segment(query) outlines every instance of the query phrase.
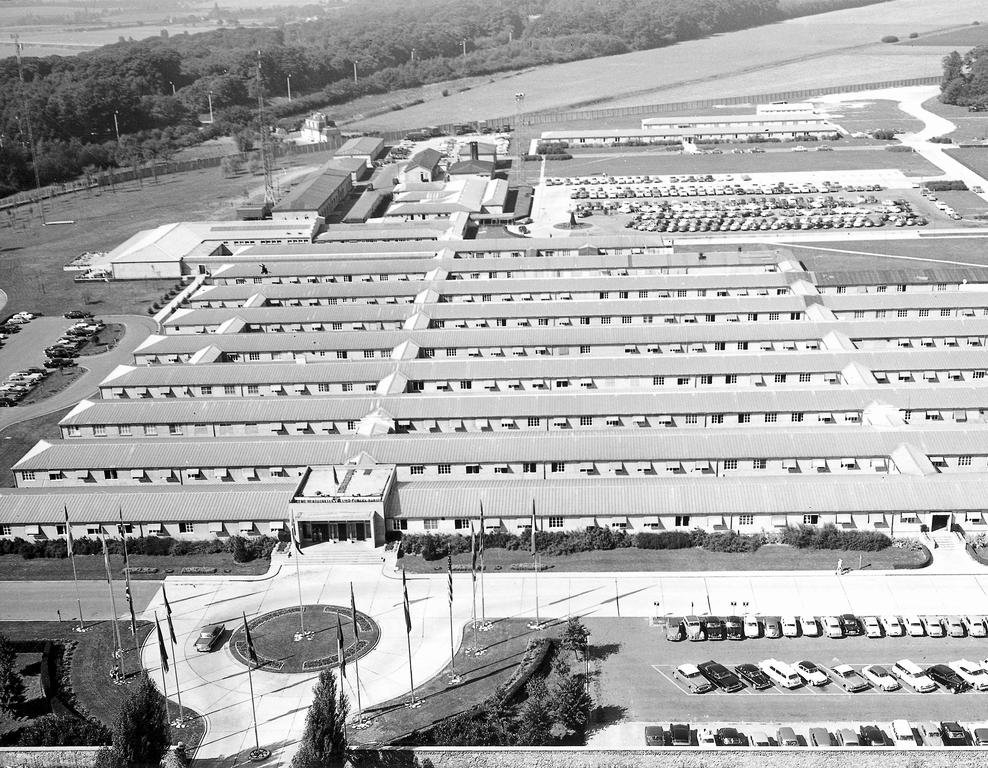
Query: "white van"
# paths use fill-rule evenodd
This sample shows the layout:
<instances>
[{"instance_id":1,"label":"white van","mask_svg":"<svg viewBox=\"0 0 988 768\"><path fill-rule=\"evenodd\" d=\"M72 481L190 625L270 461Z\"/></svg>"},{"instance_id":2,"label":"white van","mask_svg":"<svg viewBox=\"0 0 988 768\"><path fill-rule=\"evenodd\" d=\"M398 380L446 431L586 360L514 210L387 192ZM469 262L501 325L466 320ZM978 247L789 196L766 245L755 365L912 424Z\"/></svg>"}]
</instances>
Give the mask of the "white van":
<instances>
[{"instance_id":1,"label":"white van","mask_svg":"<svg viewBox=\"0 0 988 768\"><path fill-rule=\"evenodd\" d=\"M804 683L800 677L792 667L784 662L774 659L766 659L757 666L775 683L784 688L790 689L799 687Z\"/></svg>"},{"instance_id":2,"label":"white van","mask_svg":"<svg viewBox=\"0 0 988 768\"><path fill-rule=\"evenodd\" d=\"M893 739L895 740L897 746L915 747L917 744L911 725L907 720L900 719L892 721L891 726Z\"/></svg>"}]
</instances>

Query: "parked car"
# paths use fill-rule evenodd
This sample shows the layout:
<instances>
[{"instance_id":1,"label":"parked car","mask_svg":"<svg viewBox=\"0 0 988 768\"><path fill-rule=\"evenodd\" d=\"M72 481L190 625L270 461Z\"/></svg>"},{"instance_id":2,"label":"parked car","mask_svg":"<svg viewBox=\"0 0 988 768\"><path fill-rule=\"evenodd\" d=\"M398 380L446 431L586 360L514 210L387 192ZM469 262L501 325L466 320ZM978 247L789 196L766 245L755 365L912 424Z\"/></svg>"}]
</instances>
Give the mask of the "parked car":
<instances>
[{"instance_id":1,"label":"parked car","mask_svg":"<svg viewBox=\"0 0 988 768\"><path fill-rule=\"evenodd\" d=\"M803 660L794 663L792 666L800 677L807 683L814 686L822 686L828 684L830 681L826 674L814 663L808 660Z\"/></svg>"},{"instance_id":2,"label":"parked car","mask_svg":"<svg viewBox=\"0 0 988 768\"><path fill-rule=\"evenodd\" d=\"M698 616L686 616L683 621L683 625L685 629L687 640L692 641L701 641L705 639L703 629L703 625Z\"/></svg>"},{"instance_id":3,"label":"parked car","mask_svg":"<svg viewBox=\"0 0 988 768\"><path fill-rule=\"evenodd\" d=\"M773 745L764 731L755 730L750 732L748 737L750 745L756 747L770 747Z\"/></svg>"},{"instance_id":4,"label":"parked car","mask_svg":"<svg viewBox=\"0 0 988 768\"><path fill-rule=\"evenodd\" d=\"M931 680L919 666L907 659L903 659L894 663L890 670L891 674L898 678L901 682L918 693L925 693L935 691L937 687L933 680Z\"/></svg>"},{"instance_id":5,"label":"parked car","mask_svg":"<svg viewBox=\"0 0 988 768\"><path fill-rule=\"evenodd\" d=\"M745 638L743 620L738 616L727 616L724 620L726 635L728 640L742 640Z\"/></svg>"},{"instance_id":6,"label":"parked car","mask_svg":"<svg viewBox=\"0 0 988 768\"><path fill-rule=\"evenodd\" d=\"M861 746L858 735L852 730L848 728L841 728L836 733L836 737L838 745L844 747L854 747Z\"/></svg>"},{"instance_id":7,"label":"parked car","mask_svg":"<svg viewBox=\"0 0 988 768\"><path fill-rule=\"evenodd\" d=\"M964 622L960 616L951 616L946 618L945 622L948 636L955 638L963 638L966 633L966 628Z\"/></svg>"},{"instance_id":8,"label":"parked car","mask_svg":"<svg viewBox=\"0 0 988 768\"><path fill-rule=\"evenodd\" d=\"M725 623L718 617L711 616L701 618L703 625L706 639L712 641L720 641L725 639L726 635Z\"/></svg>"},{"instance_id":9,"label":"parked car","mask_svg":"<svg viewBox=\"0 0 988 768\"><path fill-rule=\"evenodd\" d=\"M908 633L911 637L921 637L925 635L926 631L922 620L917 616L907 616L905 620Z\"/></svg>"},{"instance_id":10,"label":"parked car","mask_svg":"<svg viewBox=\"0 0 988 768\"><path fill-rule=\"evenodd\" d=\"M809 743L811 746L824 747L834 746L830 732L826 728L818 727L813 727L809 729Z\"/></svg>"},{"instance_id":11,"label":"parked car","mask_svg":"<svg viewBox=\"0 0 988 768\"><path fill-rule=\"evenodd\" d=\"M940 730L943 741L946 746L967 746L967 733L956 721L945 721L940 723Z\"/></svg>"},{"instance_id":12,"label":"parked car","mask_svg":"<svg viewBox=\"0 0 988 768\"><path fill-rule=\"evenodd\" d=\"M973 687L967 682L955 671L945 664L936 664L927 667L925 671L927 676L935 682L950 692L955 694L965 692Z\"/></svg>"},{"instance_id":13,"label":"parked car","mask_svg":"<svg viewBox=\"0 0 988 768\"><path fill-rule=\"evenodd\" d=\"M799 675L786 663L773 659L766 659L758 665L763 673L776 684L784 688L790 689L799 687L804 684Z\"/></svg>"},{"instance_id":14,"label":"parked car","mask_svg":"<svg viewBox=\"0 0 988 768\"><path fill-rule=\"evenodd\" d=\"M884 731L876 725L865 725L860 727L859 731L860 741L863 746L891 746L892 742Z\"/></svg>"},{"instance_id":15,"label":"parked car","mask_svg":"<svg viewBox=\"0 0 988 768\"><path fill-rule=\"evenodd\" d=\"M964 618L968 633L972 637L976 637L981 638L988 637L988 628L986 628L985 617L978 615L969 615Z\"/></svg>"},{"instance_id":16,"label":"parked car","mask_svg":"<svg viewBox=\"0 0 988 768\"><path fill-rule=\"evenodd\" d=\"M934 638L940 638L945 637L946 633L941 618L936 616L926 616L922 618L924 627L928 636Z\"/></svg>"},{"instance_id":17,"label":"parked car","mask_svg":"<svg viewBox=\"0 0 988 768\"><path fill-rule=\"evenodd\" d=\"M870 688L869 682L851 666L847 664L843 664L832 667L831 671L832 677L846 692L853 693L859 692Z\"/></svg>"},{"instance_id":18,"label":"parked car","mask_svg":"<svg viewBox=\"0 0 988 768\"><path fill-rule=\"evenodd\" d=\"M880 665L868 665L861 670L861 674L867 681L880 690L887 692L896 690L901 687L900 683L896 679L886 668Z\"/></svg>"},{"instance_id":19,"label":"parked car","mask_svg":"<svg viewBox=\"0 0 988 768\"><path fill-rule=\"evenodd\" d=\"M645 745L648 747L660 747L665 746L665 732L662 726L646 726L644 730L645 740Z\"/></svg>"},{"instance_id":20,"label":"parked car","mask_svg":"<svg viewBox=\"0 0 988 768\"><path fill-rule=\"evenodd\" d=\"M195 650L198 652L210 652L222 636L225 629L225 625L221 623L219 624L205 626L201 629L195 642Z\"/></svg>"},{"instance_id":21,"label":"parked car","mask_svg":"<svg viewBox=\"0 0 988 768\"><path fill-rule=\"evenodd\" d=\"M748 746L748 741L746 737L739 732L736 728L730 727L722 727L717 730L715 734L716 744L723 747L737 747Z\"/></svg>"},{"instance_id":22,"label":"parked car","mask_svg":"<svg viewBox=\"0 0 988 768\"><path fill-rule=\"evenodd\" d=\"M851 614L842 614L839 618L845 636L857 636L863 633L861 624L857 617Z\"/></svg>"},{"instance_id":23,"label":"parked car","mask_svg":"<svg viewBox=\"0 0 988 768\"><path fill-rule=\"evenodd\" d=\"M870 616L863 619L864 627L866 636L869 638L875 639L883 637L883 633L881 625L877 617Z\"/></svg>"},{"instance_id":24,"label":"parked car","mask_svg":"<svg viewBox=\"0 0 988 768\"><path fill-rule=\"evenodd\" d=\"M781 622L779 617L775 616L768 616L763 618L764 630L765 637L774 639L782 636Z\"/></svg>"},{"instance_id":25,"label":"parked car","mask_svg":"<svg viewBox=\"0 0 988 768\"><path fill-rule=\"evenodd\" d=\"M744 617L744 633L746 638L753 639L761 637L761 625L758 619L758 617L752 614L749 614Z\"/></svg>"},{"instance_id":26,"label":"parked car","mask_svg":"<svg viewBox=\"0 0 988 768\"><path fill-rule=\"evenodd\" d=\"M670 724L668 728L669 741L672 746L689 746L691 743L691 733L689 724L679 723L674 724Z\"/></svg>"},{"instance_id":27,"label":"parked car","mask_svg":"<svg viewBox=\"0 0 988 768\"><path fill-rule=\"evenodd\" d=\"M776 738L777 744L782 747L797 746L801 746L794 730L791 727L785 726L779 728L777 731Z\"/></svg>"},{"instance_id":28,"label":"parked car","mask_svg":"<svg viewBox=\"0 0 988 768\"><path fill-rule=\"evenodd\" d=\"M713 686L701 673L697 666L692 664L682 664L674 671L674 677L678 678L686 687L690 693L699 694L705 693L713 690Z\"/></svg>"},{"instance_id":29,"label":"parked car","mask_svg":"<svg viewBox=\"0 0 988 768\"><path fill-rule=\"evenodd\" d=\"M944 746L944 742L940 730L939 724L935 722L921 723L918 728L920 738L923 746L930 747L940 747Z\"/></svg>"},{"instance_id":30,"label":"parked car","mask_svg":"<svg viewBox=\"0 0 988 768\"><path fill-rule=\"evenodd\" d=\"M683 617L677 616L666 617L665 624L665 632L666 640L675 642L682 641L686 636L683 620Z\"/></svg>"},{"instance_id":31,"label":"parked car","mask_svg":"<svg viewBox=\"0 0 988 768\"><path fill-rule=\"evenodd\" d=\"M49 368L53 369L71 367L75 366L76 362L73 358L63 357L51 357L44 360L44 365Z\"/></svg>"},{"instance_id":32,"label":"parked car","mask_svg":"<svg viewBox=\"0 0 988 768\"><path fill-rule=\"evenodd\" d=\"M702 675L716 687L726 692L734 692L742 690L745 687L736 674L723 665L715 661L711 660L706 662L701 663L697 666Z\"/></svg>"},{"instance_id":33,"label":"parked car","mask_svg":"<svg viewBox=\"0 0 988 768\"><path fill-rule=\"evenodd\" d=\"M772 681L759 667L751 663L743 663L734 667L734 670L737 675L752 686L756 690L766 689L772 687Z\"/></svg>"},{"instance_id":34,"label":"parked car","mask_svg":"<svg viewBox=\"0 0 988 768\"><path fill-rule=\"evenodd\" d=\"M973 688L979 691L988 690L988 673L981 664L964 659L950 662L948 666Z\"/></svg>"},{"instance_id":35,"label":"parked car","mask_svg":"<svg viewBox=\"0 0 988 768\"><path fill-rule=\"evenodd\" d=\"M901 719L896 719L891 722L892 736L897 746L916 746L916 740L911 725L907 720Z\"/></svg>"},{"instance_id":36,"label":"parked car","mask_svg":"<svg viewBox=\"0 0 988 768\"><path fill-rule=\"evenodd\" d=\"M976 746L981 746L988 745L988 728L982 728L984 727L974 729L973 734L973 744Z\"/></svg>"},{"instance_id":37,"label":"parked car","mask_svg":"<svg viewBox=\"0 0 988 768\"><path fill-rule=\"evenodd\" d=\"M839 618L834 616L826 616L823 621L825 632L828 638L835 639L840 639L844 637L844 632L842 624Z\"/></svg>"},{"instance_id":38,"label":"parked car","mask_svg":"<svg viewBox=\"0 0 988 768\"><path fill-rule=\"evenodd\" d=\"M892 615L881 616L881 621L884 632L887 637L903 637L906 633L905 628L900 617Z\"/></svg>"},{"instance_id":39,"label":"parked car","mask_svg":"<svg viewBox=\"0 0 988 768\"><path fill-rule=\"evenodd\" d=\"M799 636L800 632L798 620L796 616L783 616L781 620L782 630L783 636L787 638L795 638Z\"/></svg>"},{"instance_id":40,"label":"parked car","mask_svg":"<svg viewBox=\"0 0 988 768\"><path fill-rule=\"evenodd\" d=\"M802 633L803 637L820 637L820 625L815 616L799 616L799 631Z\"/></svg>"},{"instance_id":41,"label":"parked car","mask_svg":"<svg viewBox=\"0 0 988 768\"><path fill-rule=\"evenodd\" d=\"M81 319L92 318L94 314L79 310L72 310L66 313L62 316L67 319Z\"/></svg>"}]
</instances>

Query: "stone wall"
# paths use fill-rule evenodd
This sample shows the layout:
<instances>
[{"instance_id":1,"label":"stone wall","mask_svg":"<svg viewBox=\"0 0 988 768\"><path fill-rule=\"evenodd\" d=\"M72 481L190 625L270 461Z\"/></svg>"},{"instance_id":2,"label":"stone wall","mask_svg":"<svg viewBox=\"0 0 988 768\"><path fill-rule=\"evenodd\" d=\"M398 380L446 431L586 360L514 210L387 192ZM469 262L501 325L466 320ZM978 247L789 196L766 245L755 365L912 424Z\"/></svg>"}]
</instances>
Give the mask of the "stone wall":
<instances>
[{"instance_id":1,"label":"stone wall","mask_svg":"<svg viewBox=\"0 0 988 768\"><path fill-rule=\"evenodd\" d=\"M557 748L540 749L518 748L395 748L380 750L379 764L392 767L423 765L427 759L436 768L503 768L507 762L514 768L791 768L795 765L825 768L845 768L853 758L855 768L983 768L987 754L982 748L920 749L844 748L698 749L640 749L608 750ZM370 759L360 765L376 764L378 760Z\"/></svg>"},{"instance_id":2,"label":"stone wall","mask_svg":"<svg viewBox=\"0 0 988 768\"><path fill-rule=\"evenodd\" d=\"M0 748L0 768L91 768L95 760L95 756L100 747L46 747L18 748Z\"/></svg>"}]
</instances>

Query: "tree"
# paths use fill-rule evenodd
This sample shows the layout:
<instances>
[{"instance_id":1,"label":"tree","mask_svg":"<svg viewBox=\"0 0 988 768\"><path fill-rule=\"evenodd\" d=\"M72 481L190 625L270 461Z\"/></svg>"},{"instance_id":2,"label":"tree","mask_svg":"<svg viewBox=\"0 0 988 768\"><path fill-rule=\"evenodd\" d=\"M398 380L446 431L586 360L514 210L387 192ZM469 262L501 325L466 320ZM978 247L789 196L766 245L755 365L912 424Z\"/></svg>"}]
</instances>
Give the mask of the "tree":
<instances>
[{"instance_id":1,"label":"tree","mask_svg":"<svg viewBox=\"0 0 988 768\"><path fill-rule=\"evenodd\" d=\"M16 653L12 645L4 635L0 634L0 711L14 716L24 704L25 692L23 681L16 667Z\"/></svg>"},{"instance_id":2,"label":"tree","mask_svg":"<svg viewBox=\"0 0 988 768\"><path fill-rule=\"evenodd\" d=\"M313 702L308 711L305 729L299 749L292 763L292 768L324 768L328 766L343 765L347 752L345 722L349 712L348 700L345 695L338 694L335 676L331 670L322 670L313 693Z\"/></svg>"},{"instance_id":3,"label":"tree","mask_svg":"<svg viewBox=\"0 0 988 768\"><path fill-rule=\"evenodd\" d=\"M553 713L546 695L530 695L522 710L519 724L518 739L518 744L525 746L544 746L549 744L553 741L552 728L554 722Z\"/></svg>"},{"instance_id":4,"label":"tree","mask_svg":"<svg viewBox=\"0 0 988 768\"><path fill-rule=\"evenodd\" d=\"M578 659L587 650L590 631L582 623L579 616L574 616L569 618L563 633L562 642L562 647L572 652Z\"/></svg>"},{"instance_id":5,"label":"tree","mask_svg":"<svg viewBox=\"0 0 988 768\"><path fill-rule=\"evenodd\" d=\"M552 692L552 700L554 704L554 716L570 731L576 733L582 733L589 721L589 712L593 702L589 694L586 690L586 680L584 675L579 673L569 675L561 679Z\"/></svg>"},{"instance_id":6,"label":"tree","mask_svg":"<svg viewBox=\"0 0 988 768\"><path fill-rule=\"evenodd\" d=\"M136 687L123 702L114 722L111 747L98 753L96 764L97 768L158 768L170 744L170 732L164 699L160 695L145 672L141 674Z\"/></svg>"}]
</instances>

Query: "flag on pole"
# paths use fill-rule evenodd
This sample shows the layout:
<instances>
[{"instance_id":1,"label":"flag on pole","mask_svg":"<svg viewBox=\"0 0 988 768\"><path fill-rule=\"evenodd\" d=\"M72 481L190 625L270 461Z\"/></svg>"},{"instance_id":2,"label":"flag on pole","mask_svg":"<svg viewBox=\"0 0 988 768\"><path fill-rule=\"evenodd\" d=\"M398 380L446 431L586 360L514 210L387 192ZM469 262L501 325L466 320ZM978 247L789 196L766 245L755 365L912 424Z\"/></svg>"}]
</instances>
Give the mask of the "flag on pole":
<instances>
[{"instance_id":1,"label":"flag on pole","mask_svg":"<svg viewBox=\"0 0 988 768\"><path fill-rule=\"evenodd\" d=\"M448 600L451 606L454 602L453 581L453 575L451 554L447 554L448 576Z\"/></svg>"},{"instance_id":2,"label":"flag on pole","mask_svg":"<svg viewBox=\"0 0 988 768\"><path fill-rule=\"evenodd\" d=\"M355 644L355 648L359 648L359 633L357 619L357 612L355 606L355 602L352 581L350 584L351 610L353 622L353 631Z\"/></svg>"},{"instance_id":3,"label":"flag on pole","mask_svg":"<svg viewBox=\"0 0 988 768\"><path fill-rule=\"evenodd\" d=\"M129 560L127 551L125 535L126 537L125 525L122 513L122 507L118 507L119 515L118 531L121 537L123 545L124 562L125 568L128 569L125 573L127 573L129 578Z\"/></svg>"},{"instance_id":4,"label":"flag on pole","mask_svg":"<svg viewBox=\"0 0 988 768\"><path fill-rule=\"evenodd\" d=\"M471 521L470 529L471 563L471 571L473 582L476 583L477 573L477 562L476 539L473 523Z\"/></svg>"},{"instance_id":5,"label":"flag on pole","mask_svg":"<svg viewBox=\"0 0 988 768\"><path fill-rule=\"evenodd\" d=\"M480 558L483 559L485 542L485 519L483 505L481 500L480 505L480 519L479 542L478 553Z\"/></svg>"},{"instance_id":6,"label":"flag on pole","mask_svg":"<svg viewBox=\"0 0 988 768\"><path fill-rule=\"evenodd\" d=\"M137 635L136 616L131 592L129 562L126 539L126 532L121 507L118 507L119 513L119 521L118 528L121 538L124 557L125 575L125 594L127 601L129 610L132 635Z\"/></svg>"},{"instance_id":7,"label":"flag on pole","mask_svg":"<svg viewBox=\"0 0 988 768\"><path fill-rule=\"evenodd\" d=\"M344 641L339 614L337 614L337 637L338 655L341 678L346 679L346 664L344 646Z\"/></svg>"},{"instance_id":8,"label":"flag on pole","mask_svg":"<svg viewBox=\"0 0 988 768\"><path fill-rule=\"evenodd\" d=\"M69 516L66 505L63 505L65 520L66 539L67 547L67 556L70 558L74 558L74 543L72 535L71 526L69 520Z\"/></svg>"},{"instance_id":9,"label":"flag on pole","mask_svg":"<svg viewBox=\"0 0 988 768\"><path fill-rule=\"evenodd\" d=\"M102 540L102 545L105 569L106 577L108 583L112 588L112 578L106 537L104 534Z\"/></svg>"},{"instance_id":10,"label":"flag on pole","mask_svg":"<svg viewBox=\"0 0 988 768\"><path fill-rule=\"evenodd\" d=\"M408 595L406 578L404 568L402 572L403 600L404 616L406 627L406 633L410 635L411 631L411 626L410 607Z\"/></svg>"},{"instance_id":11,"label":"flag on pole","mask_svg":"<svg viewBox=\"0 0 988 768\"><path fill-rule=\"evenodd\" d=\"M248 659L254 664L258 665L258 657L256 653L245 614L243 612L243 621L245 636L245 641Z\"/></svg>"},{"instance_id":12,"label":"flag on pole","mask_svg":"<svg viewBox=\"0 0 988 768\"><path fill-rule=\"evenodd\" d=\"M157 614L155 616L156 630L162 669L166 672L169 670L169 658L165 646Z\"/></svg>"},{"instance_id":13,"label":"flag on pole","mask_svg":"<svg viewBox=\"0 0 988 768\"><path fill-rule=\"evenodd\" d=\"M532 556L535 556L537 552L536 543L536 514L535 501L533 498L532 507L531 534L531 552Z\"/></svg>"},{"instance_id":14,"label":"flag on pole","mask_svg":"<svg viewBox=\"0 0 988 768\"><path fill-rule=\"evenodd\" d=\"M162 589L164 606L166 611L166 619L169 630L171 642L175 646L177 642L172 620L172 613L163 584Z\"/></svg>"},{"instance_id":15,"label":"flag on pole","mask_svg":"<svg viewBox=\"0 0 988 768\"><path fill-rule=\"evenodd\" d=\"M290 534L293 547L300 556L304 554L300 545L296 530L297 522L292 511L290 522Z\"/></svg>"}]
</instances>

